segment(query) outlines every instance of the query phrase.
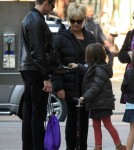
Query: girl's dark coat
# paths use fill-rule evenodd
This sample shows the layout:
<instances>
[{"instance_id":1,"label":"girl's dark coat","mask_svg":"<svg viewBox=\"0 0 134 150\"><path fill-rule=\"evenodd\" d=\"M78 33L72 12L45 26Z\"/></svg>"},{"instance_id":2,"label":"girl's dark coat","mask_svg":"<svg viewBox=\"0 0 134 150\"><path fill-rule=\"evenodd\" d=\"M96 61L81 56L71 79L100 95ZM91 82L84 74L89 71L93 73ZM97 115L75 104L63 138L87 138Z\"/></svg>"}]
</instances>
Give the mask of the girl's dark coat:
<instances>
[{"instance_id":1,"label":"girl's dark coat","mask_svg":"<svg viewBox=\"0 0 134 150\"><path fill-rule=\"evenodd\" d=\"M113 74L112 70L112 66L109 64L104 63L102 64L97 64L91 67L87 67L89 68L86 70L83 82L83 95L85 103L86 110L95 109L113 109L115 108L114 103L115 99L113 94L112 85L110 79L111 78ZM81 73L83 73L85 68L83 65L79 65L79 67L78 68Z\"/></svg>"}]
</instances>

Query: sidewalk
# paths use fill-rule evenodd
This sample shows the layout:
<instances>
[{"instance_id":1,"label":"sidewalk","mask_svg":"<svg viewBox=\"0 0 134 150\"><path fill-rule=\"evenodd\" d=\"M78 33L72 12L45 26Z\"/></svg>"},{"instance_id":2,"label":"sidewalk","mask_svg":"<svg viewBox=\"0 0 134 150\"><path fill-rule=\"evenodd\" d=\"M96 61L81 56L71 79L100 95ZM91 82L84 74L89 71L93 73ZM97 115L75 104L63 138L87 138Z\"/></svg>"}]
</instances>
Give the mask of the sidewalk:
<instances>
[{"instance_id":1,"label":"sidewalk","mask_svg":"<svg viewBox=\"0 0 134 150\"><path fill-rule=\"evenodd\" d=\"M0 150L22 150L21 132L21 122L17 117L13 116L14 120L14 121L9 120L5 121L0 121ZM129 125L121 122L122 118L122 115L113 115L112 118L112 120L116 128L117 129L120 136L123 144L125 144L126 139L128 134L129 129ZM115 147L111 138L109 134L102 125L103 135L103 150L115 150ZM89 124L88 139L88 146L87 150L93 150L94 146L94 136L93 131L92 124L91 120L89 120ZM65 137L65 122L61 123L60 122L61 136L61 145L59 150L66 150Z\"/></svg>"}]
</instances>

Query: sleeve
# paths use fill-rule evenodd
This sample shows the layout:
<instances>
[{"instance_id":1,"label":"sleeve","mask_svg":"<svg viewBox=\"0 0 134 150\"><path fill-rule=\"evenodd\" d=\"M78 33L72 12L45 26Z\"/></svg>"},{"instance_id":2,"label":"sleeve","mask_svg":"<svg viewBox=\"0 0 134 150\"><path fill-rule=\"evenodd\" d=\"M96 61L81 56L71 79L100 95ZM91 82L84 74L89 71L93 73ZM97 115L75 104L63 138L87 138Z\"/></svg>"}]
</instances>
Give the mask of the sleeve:
<instances>
[{"instance_id":1,"label":"sleeve","mask_svg":"<svg viewBox=\"0 0 134 150\"><path fill-rule=\"evenodd\" d=\"M64 89L63 78L63 77L64 76L60 75L53 74L51 78L52 80L53 90L56 92L61 89ZM62 58L61 49L61 44L62 38L60 34L57 34L54 41L54 47L57 52L58 50L59 56L59 58L61 59L61 63L62 61L61 56Z\"/></svg>"},{"instance_id":2,"label":"sleeve","mask_svg":"<svg viewBox=\"0 0 134 150\"><path fill-rule=\"evenodd\" d=\"M88 66L80 64L81 63L78 63L78 67L75 69L79 71L78 72L82 75L84 75L86 71Z\"/></svg>"},{"instance_id":3,"label":"sleeve","mask_svg":"<svg viewBox=\"0 0 134 150\"><path fill-rule=\"evenodd\" d=\"M128 83L127 78L128 78L127 75L127 70L124 75L124 76L121 86L121 91L124 93L126 93L128 84L126 83Z\"/></svg>"},{"instance_id":4,"label":"sleeve","mask_svg":"<svg viewBox=\"0 0 134 150\"><path fill-rule=\"evenodd\" d=\"M105 40L107 40L99 24L97 24L98 26L98 39L100 43L104 43Z\"/></svg>"},{"instance_id":5,"label":"sleeve","mask_svg":"<svg viewBox=\"0 0 134 150\"><path fill-rule=\"evenodd\" d=\"M30 44L31 54L32 58L36 65L39 71L39 72L42 76L44 80L50 79L49 78L49 70L47 62L47 56L46 58L48 51L49 53L50 49L53 49L52 43L50 43L51 39L52 36L50 31L49 28L48 28L44 26L44 22L42 20L36 19L30 23L28 29L29 27L28 33Z\"/></svg>"},{"instance_id":6,"label":"sleeve","mask_svg":"<svg viewBox=\"0 0 134 150\"><path fill-rule=\"evenodd\" d=\"M96 39L93 33L92 32L88 32L88 34L90 38L89 37L90 41L89 43L91 43L89 44L96 43Z\"/></svg>"},{"instance_id":7,"label":"sleeve","mask_svg":"<svg viewBox=\"0 0 134 150\"><path fill-rule=\"evenodd\" d=\"M104 86L105 81L107 77L105 76L107 76L105 71L100 68L101 69L95 69L95 72L93 80L90 88L86 90L87 91L83 94L83 98L84 96L85 101L90 101L91 100L97 95L101 92Z\"/></svg>"},{"instance_id":8,"label":"sleeve","mask_svg":"<svg viewBox=\"0 0 134 150\"><path fill-rule=\"evenodd\" d=\"M121 63L130 63L131 61L131 60L128 54L128 51L130 51L130 35L131 31L129 31L126 36L123 44L118 56L118 58Z\"/></svg>"}]
</instances>

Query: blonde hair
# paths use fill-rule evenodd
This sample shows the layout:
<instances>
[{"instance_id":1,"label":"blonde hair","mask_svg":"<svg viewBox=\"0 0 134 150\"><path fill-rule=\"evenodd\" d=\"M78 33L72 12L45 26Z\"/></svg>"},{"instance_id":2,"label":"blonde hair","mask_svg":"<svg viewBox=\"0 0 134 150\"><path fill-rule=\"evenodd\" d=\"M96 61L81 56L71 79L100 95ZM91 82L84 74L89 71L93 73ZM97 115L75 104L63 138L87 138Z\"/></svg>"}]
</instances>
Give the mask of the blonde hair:
<instances>
[{"instance_id":1,"label":"blonde hair","mask_svg":"<svg viewBox=\"0 0 134 150\"><path fill-rule=\"evenodd\" d=\"M74 3L70 3L68 7L67 14L67 18L68 22L72 17L79 17L84 20L86 19L86 7L82 4Z\"/></svg>"}]
</instances>

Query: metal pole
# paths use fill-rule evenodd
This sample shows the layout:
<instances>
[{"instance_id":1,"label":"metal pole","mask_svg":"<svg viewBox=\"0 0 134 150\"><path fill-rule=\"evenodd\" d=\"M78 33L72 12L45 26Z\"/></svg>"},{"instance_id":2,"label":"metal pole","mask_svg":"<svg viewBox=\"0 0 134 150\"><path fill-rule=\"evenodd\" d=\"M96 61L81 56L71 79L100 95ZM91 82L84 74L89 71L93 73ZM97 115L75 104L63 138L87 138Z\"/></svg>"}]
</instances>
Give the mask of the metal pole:
<instances>
[{"instance_id":1,"label":"metal pole","mask_svg":"<svg viewBox=\"0 0 134 150\"><path fill-rule=\"evenodd\" d=\"M80 150L80 107L81 107L80 103L80 99L78 99L78 105L76 105L77 109L77 145L76 150Z\"/></svg>"}]
</instances>

